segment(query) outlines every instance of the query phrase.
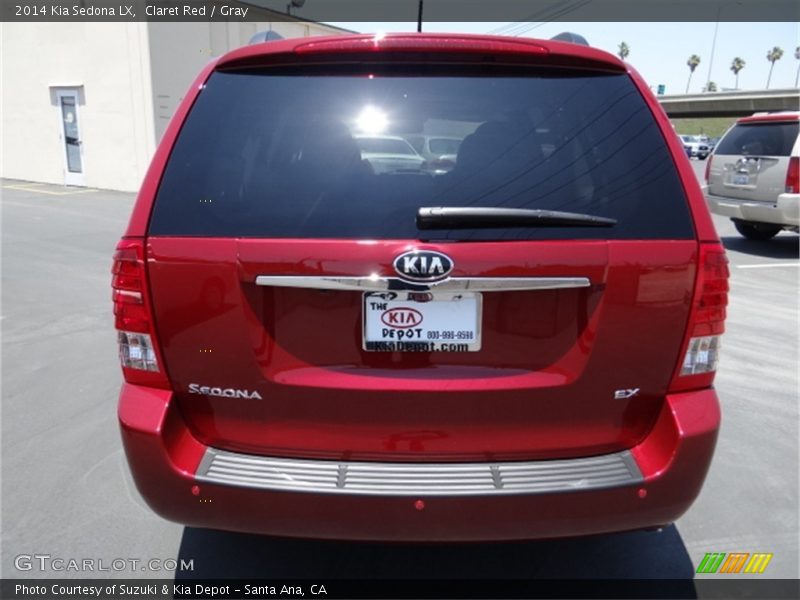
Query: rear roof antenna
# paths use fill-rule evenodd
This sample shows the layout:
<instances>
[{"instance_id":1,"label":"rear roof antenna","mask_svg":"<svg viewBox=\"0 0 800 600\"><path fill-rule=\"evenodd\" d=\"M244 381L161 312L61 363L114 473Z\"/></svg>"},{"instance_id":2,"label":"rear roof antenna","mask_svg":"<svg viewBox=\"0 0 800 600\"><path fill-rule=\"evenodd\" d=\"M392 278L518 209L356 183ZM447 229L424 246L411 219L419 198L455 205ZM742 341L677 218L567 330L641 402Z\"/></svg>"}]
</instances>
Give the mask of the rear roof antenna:
<instances>
[{"instance_id":1,"label":"rear roof antenna","mask_svg":"<svg viewBox=\"0 0 800 600\"><path fill-rule=\"evenodd\" d=\"M271 31L264 31L258 32L251 37L248 43L250 45L264 42L282 40L285 38L274 31L270 30Z\"/></svg>"},{"instance_id":2,"label":"rear roof antenna","mask_svg":"<svg viewBox=\"0 0 800 600\"><path fill-rule=\"evenodd\" d=\"M422 32L423 10L423 0L419 0L418 5L417 33L418 32Z\"/></svg>"},{"instance_id":3,"label":"rear roof antenna","mask_svg":"<svg viewBox=\"0 0 800 600\"><path fill-rule=\"evenodd\" d=\"M571 32L563 32L551 38L551 40L555 41L559 41L582 45L589 46L588 41L582 36L578 34Z\"/></svg>"}]
</instances>

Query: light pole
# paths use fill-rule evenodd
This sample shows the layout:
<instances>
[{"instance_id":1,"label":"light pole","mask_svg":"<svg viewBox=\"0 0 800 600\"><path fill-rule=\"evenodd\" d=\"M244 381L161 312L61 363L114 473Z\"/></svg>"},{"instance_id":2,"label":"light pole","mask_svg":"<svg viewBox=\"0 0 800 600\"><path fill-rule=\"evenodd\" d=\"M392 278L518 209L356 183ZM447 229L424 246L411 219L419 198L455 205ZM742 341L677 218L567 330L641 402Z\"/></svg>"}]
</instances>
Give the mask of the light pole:
<instances>
[{"instance_id":1,"label":"light pole","mask_svg":"<svg viewBox=\"0 0 800 600\"><path fill-rule=\"evenodd\" d=\"M286 11L288 15L291 15L291 11L292 7L299 8L300 8L304 5L305 1L306 0L291 0L289 4L287 4L287 6Z\"/></svg>"},{"instance_id":2,"label":"light pole","mask_svg":"<svg viewBox=\"0 0 800 600\"><path fill-rule=\"evenodd\" d=\"M724 8L732 4L741 5L741 0L736 0L721 5L717 11L714 34L713 36L711 53L710 56L706 86L706 90L711 79L711 75L715 51L716 42L719 24L720 16Z\"/></svg>"}]
</instances>

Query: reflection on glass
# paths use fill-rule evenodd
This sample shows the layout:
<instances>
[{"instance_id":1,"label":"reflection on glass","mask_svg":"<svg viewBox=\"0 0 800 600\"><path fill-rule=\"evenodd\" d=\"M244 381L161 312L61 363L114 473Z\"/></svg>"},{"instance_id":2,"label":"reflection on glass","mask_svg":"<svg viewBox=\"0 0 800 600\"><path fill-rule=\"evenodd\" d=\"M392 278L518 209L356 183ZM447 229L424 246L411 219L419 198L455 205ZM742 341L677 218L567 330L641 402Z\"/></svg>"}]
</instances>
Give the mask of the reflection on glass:
<instances>
[{"instance_id":1,"label":"reflection on glass","mask_svg":"<svg viewBox=\"0 0 800 600\"><path fill-rule=\"evenodd\" d=\"M356 127L359 132L370 134L378 134L384 132L388 126L388 119L385 113L379 109L371 106L367 106L360 113L356 120Z\"/></svg>"}]
</instances>

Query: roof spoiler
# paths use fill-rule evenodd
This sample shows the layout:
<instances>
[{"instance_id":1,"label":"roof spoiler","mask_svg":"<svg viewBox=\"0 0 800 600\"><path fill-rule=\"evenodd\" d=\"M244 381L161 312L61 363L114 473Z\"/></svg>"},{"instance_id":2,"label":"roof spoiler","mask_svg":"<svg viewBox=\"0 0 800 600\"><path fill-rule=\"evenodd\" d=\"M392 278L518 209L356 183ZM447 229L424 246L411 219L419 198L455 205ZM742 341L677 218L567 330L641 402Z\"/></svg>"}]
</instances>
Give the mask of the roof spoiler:
<instances>
[{"instance_id":1,"label":"roof spoiler","mask_svg":"<svg viewBox=\"0 0 800 600\"><path fill-rule=\"evenodd\" d=\"M582 36L578 34L570 32L563 32L551 38L552 41L558 41L565 42L587 46L589 45L588 41Z\"/></svg>"},{"instance_id":2,"label":"roof spoiler","mask_svg":"<svg viewBox=\"0 0 800 600\"><path fill-rule=\"evenodd\" d=\"M272 41L282 40L285 39L284 37L274 31L270 30L271 31L262 31L255 34L251 37L248 43L249 45Z\"/></svg>"}]
</instances>

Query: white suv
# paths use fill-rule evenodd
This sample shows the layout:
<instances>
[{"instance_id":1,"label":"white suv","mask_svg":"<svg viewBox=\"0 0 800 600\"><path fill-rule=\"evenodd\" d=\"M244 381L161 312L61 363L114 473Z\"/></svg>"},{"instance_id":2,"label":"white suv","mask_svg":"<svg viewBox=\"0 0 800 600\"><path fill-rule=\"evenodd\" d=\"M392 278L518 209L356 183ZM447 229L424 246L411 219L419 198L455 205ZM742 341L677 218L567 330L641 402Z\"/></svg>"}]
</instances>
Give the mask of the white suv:
<instances>
[{"instance_id":1,"label":"white suv","mask_svg":"<svg viewBox=\"0 0 800 600\"><path fill-rule=\"evenodd\" d=\"M760 240L770 239L785 228L797 232L800 225L800 168L798 132L800 128L800 112L760 114L740 119L726 133L718 144L706 167L706 196L711 212L730 217L738 231L746 238Z\"/></svg>"},{"instance_id":2,"label":"white suv","mask_svg":"<svg viewBox=\"0 0 800 600\"><path fill-rule=\"evenodd\" d=\"M696 157L701 160L705 160L711 152L711 148L708 142L708 138L696 135L679 135L680 138L683 143L684 147L687 151L687 155L691 158Z\"/></svg>"}]
</instances>

